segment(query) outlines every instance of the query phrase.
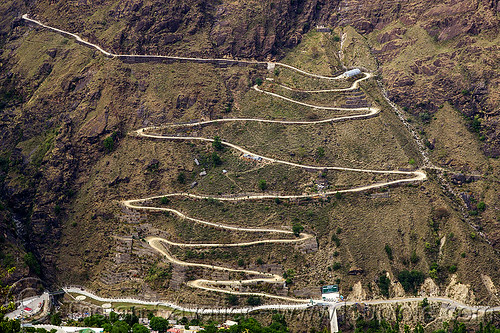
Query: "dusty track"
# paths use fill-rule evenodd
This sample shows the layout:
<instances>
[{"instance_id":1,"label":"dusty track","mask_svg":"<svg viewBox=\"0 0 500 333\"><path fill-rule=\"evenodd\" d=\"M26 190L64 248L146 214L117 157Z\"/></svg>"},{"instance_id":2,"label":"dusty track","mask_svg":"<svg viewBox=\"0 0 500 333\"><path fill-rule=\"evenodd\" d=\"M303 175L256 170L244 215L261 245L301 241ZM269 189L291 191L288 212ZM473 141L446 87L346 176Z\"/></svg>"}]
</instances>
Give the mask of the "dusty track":
<instances>
[{"instance_id":1,"label":"dusty track","mask_svg":"<svg viewBox=\"0 0 500 333\"><path fill-rule=\"evenodd\" d=\"M237 280L219 281L200 279L188 282L189 286L205 290L242 295L250 295L261 296L295 302L308 302L307 300L261 293L245 292L216 288L221 286L230 287L253 284L257 282L278 283L283 283L284 279L280 276L263 272L241 269L235 269L205 264L191 263L181 261L173 257L163 245L186 247L221 247L250 246L268 243L288 243L301 242L314 236L302 232L299 238L291 239L271 239L229 244L213 243L202 243L196 244L178 243L157 237L148 237L147 241L153 249L164 255L166 259L178 265L263 276L258 278L243 280ZM143 128L135 131L135 135L154 139L171 140L195 140L207 142L215 141L209 138L189 136L183 137L158 134L153 132L159 129L186 127L190 127L221 122L247 121L267 123L277 123L289 125L317 124L322 123L362 119L376 116L381 109L371 107L350 109L335 107L319 106L305 103L263 90L254 85L256 91L300 105L318 109L363 112L367 113L349 116L345 116L315 121L286 121L245 118L221 119L197 122L186 124L172 124L164 126ZM247 60L177 57L177 56L118 54L106 51L98 45L84 40L76 34L52 27L30 18L26 14L21 17L29 22L67 36L75 38L78 43L95 49L110 58L141 58L154 60L165 59L176 61L188 61L202 63L226 63L256 65L268 65L281 66L311 77L327 80L337 80L344 79L343 75L332 77L310 73L289 65L277 62L272 63ZM342 192L358 192L385 186L421 181L426 179L426 175L422 170L414 172L349 168L333 166L309 166L277 159L270 157L261 156L263 160L273 163L278 163L294 167L318 170L330 170L347 171L382 174L395 174L408 176L408 178L386 182L377 183L344 190L322 192L324 196ZM190 217L175 209L140 205L153 199L168 196L182 196L194 198L210 198L207 196L185 193L170 194L139 199L122 201L124 205L130 208L154 211L167 211L192 222L229 230L248 232L262 232L288 234L292 231L264 228L246 228L205 221ZM318 194L288 195L267 195L263 194L234 197L219 196L215 198L226 201L256 200L277 198L286 199L314 197ZM314 93L348 91L360 88L358 83L373 76L369 73L364 73L364 77L357 80L350 87L346 88L313 91L309 90L303 91ZM222 140L223 145L245 154L255 155L242 147ZM283 85L284 89L297 90Z\"/></svg>"}]
</instances>

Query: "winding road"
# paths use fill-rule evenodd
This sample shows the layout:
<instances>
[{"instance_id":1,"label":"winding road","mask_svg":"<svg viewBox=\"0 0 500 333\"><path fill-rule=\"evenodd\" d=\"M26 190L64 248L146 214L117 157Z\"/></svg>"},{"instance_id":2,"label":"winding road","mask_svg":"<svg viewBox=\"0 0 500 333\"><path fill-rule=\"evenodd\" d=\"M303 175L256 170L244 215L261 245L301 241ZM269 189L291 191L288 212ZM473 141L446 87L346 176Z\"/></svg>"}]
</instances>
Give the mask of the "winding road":
<instances>
[{"instance_id":1,"label":"winding road","mask_svg":"<svg viewBox=\"0 0 500 333\"><path fill-rule=\"evenodd\" d=\"M251 311L267 309L301 309L324 303L308 300L257 292L244 292L236 290L241 286L262 282L282 285L285 281L283 277L275 274L243 269L236 269L206 264L184 262L171 255L165 246L190 247L240 247L271 243L280 243L285 244L301 242L313 238L312 234L302 233L297 238L267 239L227 244L219 243L180 243L157 237L145 238L150 246L165 257L169 261L177 265L260 276L252 279L222 281L199 279L187 282L189 286L203 290L242 295L252 295L278 299L289 302L302 303L289 305L268 305L250 308L228 309L204 309L201 313L246 313ZM156 131L171 128L182 128L226 122L248 122L277 123L287 125L297 125L314 124L365 119L376 116L380 113L380 109L375 107L347 108L320 106L301 102L254 86L257 92L310 108L337 111L350 111L364 114L358 114L313 121L272 120L248 118L233 118L202 121L185 124L172 124L143 128L134 131L133 135L153 139L213 142L213 139L195 136L179 136L160 134ZM214 198L223 201L232 201L274 199L316 198L318 194L285 195L257 194L238 196L221 196L217 197L188 193L171 193L164 195L122 201L123 205L131 209L169 212L182 219L216 228L251 233L270 233L292 235L293 231L268 228L250 228L234 226L193 218L175 209L143 205L152 200L167 196L180 196L199 199ZM312 170L331 170L393 175L402 175L406 178L361 186L348 189L322 192L324 196L339 193L358 192L388 186L422 181L427 178L423 170L409 171L361 169L334 166L314 166L295 163L255 154L240 146L223 140L222 144L241 153L261 157L263 161ZM311 77L327 80L345 80L344 75L332 76L325 76L307 72L287 64L276 62L266 62L247 60L179 57L175 56L118 54L107 51L95 44L84 40L76 34L52 27L30 18L26 14L21 17L28 22L76 39L78 43L95 49L109 58L127 58L164 59L180 61L244 64L252 65L281 66ZM372 77L372 73L363 73L363 77L356 80L350 87L334 89L314 90L300 90L281 85L284 89L312 93L329 93L355 90L359 88L359 83ZM113 300L98 297L88 292L66 288L66 292L76 292L101 301L116 301L140 304L152 304L152 302L129 299ZM194 310L170 303L155 303L186 311ZM412 298L393 301L413 301L418 300ZM370 301L372 302L393 302L389 301ZM339 306L335 303L328 306Z\"/></svg>"}]
</instances>

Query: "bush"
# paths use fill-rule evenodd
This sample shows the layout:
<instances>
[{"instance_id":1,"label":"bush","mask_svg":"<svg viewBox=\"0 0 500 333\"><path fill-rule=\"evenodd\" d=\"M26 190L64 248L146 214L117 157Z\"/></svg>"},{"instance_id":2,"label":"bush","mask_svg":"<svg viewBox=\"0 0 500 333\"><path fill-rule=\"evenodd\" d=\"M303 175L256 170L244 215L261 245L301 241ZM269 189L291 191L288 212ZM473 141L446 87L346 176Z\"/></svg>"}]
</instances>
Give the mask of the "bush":
<instances>
[{"instance_id":1,"label":"bush","mask_svg":"<svg viewBox=\"0 0 500 333\"><path fill-rule=\"evenodd\" d=\"M251 306L259 306L261 303L261 298L258 296L249 296L247 300L247 304Z\"/></svg>"},{"instance_id":2,"label":"bush","mask_svg":"<svg viewBox=\"0 0 500 333\"><path fill-rule=\"evenodd\" d=\"M387 274L381 274L379 278L377 284L381 292L381 294L387 298L389 297L389 295L390 279L385 275Z\"/></svg>"},{"instance_id":3,"label":"bush","mask_svg":"<svg viewBox=\"0 0 500 333\"><path fill-rule=\"evenodd\" d=\"M343 195L341 192L336 192L335 194L335 198L338 200L342 199Z\"/></svg>"},{"instance_id":4,"label":"bush","mask_svg":"<svg viewBox=\"0 0 500 333\"><path fill-rule=\"evenodd\" d=\"M304 228L300 223L296 223L292 225L292 230L294 234L294 235L298 237L300 234L304 229Z\"/></svg>"},{"instance_id":5,"label":"bush","mask_svg":"<svg viewBox=\"0 0 500 333\"><path fill-rule=\"evenodd\" d=\"M325 149L322 147L318 147L316 150L316 155L318 159L323 158L325 155Z\"/></svg>"},{"instance_id":6,"label":"bush","mask_svg":"<svg viewBox=\"0 0 500 333\"><path fill-rule=\"evenodd\" d=\"M161 332L159 333L165 332L168 330L169 326L168 320L165 319L161 317L154 317L150 320L150 324L149 325L151 329L156 331Z\"/></svg>"},{"instance_id":7,"label":"bush","mask_svg":"<svg viewBox=\"0 0 500 333\"><path fill-rule=\"evenodd\" d=\"M32 252L29 252L25 254L24 259L25 264L28 266L31 271L37 275L40 275L41 273L41 269L40 265L38 261Z\"/></svg>"},{"instance_id":8,"label":"bush","mask_svg":"<svg viewBox=\"0 0 500 333\"><path fill-rule=\"evenodd\" d=\"M212 163L214 166L218 166L222 164L222 160L216 152L213 152L211 156L212 162Z\"/></svg>"},{"instance_id":9,"label":"bush","mask_svg":"<svg viewBox=\"0 0 500 333\"><path fill-rule=\"evenodd\" d=\"M336 234L333 234L331 238L332 242L334 242L337 248L338 247L340 246L340 240Z\"/></svg>"},{"instance_id":10,"label":"bush","mask_svg":"<svg viewBox=\"0 0 500 333\"><path fill-rule=\"evenodd\" d=\"M256 264L258 265L262 265L264 263L262 258L260 257L256 260Z\"/></svg>"},{"instance_id":11,"label":"bush","mask_svg":"<svg viewBox=\"0 0 500 333\"><path fill-rule=\"evenodd\" d=\"M341 263L337 262L336 262L332 265L332 269L334 270L338 270L342 267Z\"/></svg>"},{"instance_id":12,"label":"bush","mask_svg":"<svg viewBox=\"0 0 500 333\"><path fill-rule=\"evenodd\" d=\"M448 268L449 273L450 272L451 273L455 273L458 269L457 265L455 264L454 264L452 265Z\"/></svg>"},{"instance_id":13,"label":"bush","mask_svg":"<svg viewBox=\"0 0 500 333\"><path fill-rule=\"evenodd\" d=\"M477 205L477 210L482 212L483 211L486 209L486 206L484 201L480 201Z\"/></svg>"},{"instance_id":14,"label":"bush","mask_svg":"<svg viewBox=\"0 0 500 333\"><path fill-rule=\"evenodd\" d=\"M255 81L255 82L258 86L262 85L263 81L261 78L257 78Z\"/></svg>"},{"instance_id":15,"label":"bush","mask_svg":"<svg viewBox=\"0 0 500 333\"><path fill-rule=\"evenodd\" d=\"M113 136L109 136L103 140L103 144L104 148L107 152L111 152L113 150L114 146L114 140Z\"/></svg>"},{"instance_id":16,"label":"bush","mask_svg":"<svg viewBox=\"0 0 500 333\"><path fill-rule=\"evenodd\" d=\"M185 184L186 180L186 177L184 173L182 172L180 173L179 173L177 177L177 181L182 184Z\"/></svg>"},{"instance_id":17,"label":"bush","mask_svg":"<svg viewBox=\"0 0 500 333\"><path fill-rule=\"evenodd\" d=\"M237 263L239 264L237 265L241 267L245 266L245 263L243 259L239 259Z\"/></svg>"},{"instance_id":18,"label":"bush","mask_svg":"<svg viewBox=\"0 0 500 333\"><path fill-rule=\"evenodd\" d=\"M235 306L239 304L239 301L237 296L232 294L229 294L227 298L228 304L232 306Z\"/></svg>"},{"instance_id":19,"label":"bush","mask_svg":"<svg viewBox=\"0 0 500 333\"><path fill-rule=\"evenodd\" d=\"M170 199L167 197L162 197L160 201L162 203L160 204L166 205L170 203Z\"/></svg>"},{"instance_id":20,"label":"bush","mask_svg":"<svg viewBox=\"0 0 500 333\"><path fill-rule=\"evenodd\" d=\"M408 163L411 165L415 165L416 163L415 159L411 158Z\"/></svg>"},{"instance_id":21,"label":"bush","mask_svg":"<svg viewBox=\"0 0 500 333\"><path fill-rule=\"evenodd\" d=\"M215 135L214 140L212 143L213 148L220 151L221 149L222 151L224 147L223 145L220 137Z\"/></svg>"},{"instance_id":22,"label":"bush","mask_svg":"<svg viewBox=\"0 0 500 333\"><path fill-rule=\"evenodd\" d=\"M390 261L391 260L392 262L393 258L393 253L392 248L388 245L390 244L386 244L385 247L385 251Z\"/></svg>"},{"instance_id":23,"label":"bush","mask_svg":"<svg viewBox=\"0 0 500 333\"><path fill-rule=\"evenodd\" d=\"M410 257L410 262L413 264L417 264L420 259L416 253L416 251L413 251Z\"/></svg>"},{"instance_id":24,"label":"bush","mask_svg":"<svg viewBox=\"0 0 500 333\"><path fill-rule=\"evenodd\" d=\"M410 271L406 270L404 270L399 273L397 277L406 292L416 292L416 291L424 281L425 279L425 275L421 271L415 270Z\"/></svg>"},{"instance_id":25,"label":"bush","mask_svg":"<svg viewBox=\"0 0 500 333\"><path fill-rule=\"evenodd\" d=\"M268 186L266 181L264 179L260 179L258 183L258 186L260 190L264 191L266 190Z\"/></svg>"}]
</instances>

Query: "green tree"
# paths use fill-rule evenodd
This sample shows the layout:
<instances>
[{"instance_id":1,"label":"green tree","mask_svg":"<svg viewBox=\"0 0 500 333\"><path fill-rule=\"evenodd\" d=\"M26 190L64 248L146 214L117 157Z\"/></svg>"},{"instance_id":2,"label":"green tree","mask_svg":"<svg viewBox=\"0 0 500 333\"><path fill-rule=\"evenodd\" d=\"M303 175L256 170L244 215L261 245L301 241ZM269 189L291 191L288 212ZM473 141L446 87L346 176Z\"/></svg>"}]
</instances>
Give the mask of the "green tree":
<instances>
[{"instance_id":1,"label":"green tree","mask_svg":"<svg viewBox=\"0 0 500 333\"><path fill-rule=\"evenodd\" d=\"M379 277L377 284L378 285L382 295L388 298L389 296L390 279L385 275L387 274L381 274Z\"/></svg>"},{"instance_id":2,"label":"green tree","mask_svg":"<svg viewBox=\"0 0 500 333\"><path fill-rule=\"evenodd\" d=\"M41 269L40 265L38 261L32 252L29 252L25 254L24 259L25 264L28 266L31 271L37 275L40 275L41 273Z\"/></svg>"},{"instance_id":3,"label":"green tree","mask_svg":"<svg viewBox=\"0 0 500 333\"><path fill-rule=\"evenodd\" d=\"M221 138L219 136L215 136L214 138L214 142L213 140L212 145L214 148L215 149L220 151L223 150L224 147L222 143Z\"/></svg>"},{"instance_id":4,"label":"green tree","mask_svg":"<svg viewBox=\"0 0 500 333\"><path fill-rule=\"evenodd\" d=\"M148 333L150 332L148 328L143 325L139 324L140 323L135 323L132 327L132 333Z\"/></svg>"},{"instance_id":5,"label":"green tree","mask_svg":"<svg viewBox=\"0 0 500 333\"><path fill-rule=\"evenodd\" d=\"M292 227L292 231L297 238L304 229L304 227L299 223L294 223Z\"/></svg>"},{"instance_id":6,"label":"green tree","mask_svg":"<svg viewBox=\"0 0 500 333\"><path fill-rule=\"evenodd\" d=\"M218 154L215 152L213 152L211 156L213 166L217 166L222 164L222 161Z\"/></svg>"},{"instance_id":7,"label":"green tree","mask_svg":"<svg viewBox=\"0 0 500 333\"><path fill-rule=\"evenodd\" d=\"M261 298L258 296L249 296L247 300L247 304L251 306L259 306L261 303Z\"/></svg>"},{"instance_id":8,"label":"green tree","mask_svg":"<svg viewBox=\"0 0 500 333\"><path fill-rule=\"evenodd\" d=\"M391 259L391 262L394 258L393 257L393 253L392 249L389 244L386 244L385 247L385 251L390 261Z\"/></svg>"},{"instance_id":9,"label":"green tree","mask_svg":"<svg viewBox=\"0 0 500 333\"><path fill-rule=\"evenodd\" d=\"M227 298L228 304L232 306L235 306L239 304L239 301L237 296L232 294L229 294Z\"/></svg>"},{"instance_id":10,"label":"green tree","mask_svg":"<svg viewBox=\"0 0 500 333\"><path fill-rule=\"evenodd\" d=\"M130 326L127 322L119 320L113 324L113 329L112 327L111 333L129 333L130 327Z\"/></svg>"},{"instance_id":11,"label":"green tree","mask_svg":"<svg viewBox=\"0 0 500 333\"><path fill-rule=\"evenodd\" d=\"M103 141L103 145L105 149L107 152L111 152L113 150L114 146L114 140L113 136L108 136L110 137L106 137Z\"/></svg>"},{"instance_id":12,"label":"green tree","mask_svg":"<svg viewBox=\"0 0 500 333\"><path fill-rule=\"evenodd\" d=\"M181 184L184 184L186 181L186 177L184 173L182 172L180 173L179 173L177 177L177 181Z\"/></svg>"},{"instance_id":13,"label":"green tree","mask_svg":"<svg viewBox=\"0 0 500 333\"><path fill-rule=\"evenodd\" d=\"M257 78L255 81L255 82L258 86L262 85L263 81L261 78Z\"/></svg>"},{"instance_id":14,"label":"green tree","mask_svg":"<svg viewBox=\"0 0 500 333\"><path fill-rule=\"evenodd\" d=\"M260 179L258 183L258 186L260 190L264 191L266 190L268 186L266 180L262 179Z\"/></svg>"},{"instance_id":15,"label":"green tree","mask_svg":"<svg viewBox=\"0 0 500 333\"><path fill-rule=\"evenodd\" d=\"M316 152L316 157L319 159L324 157L325 155L325 149L322 147L317 147Z\"/></svg>"},{"instance_id":16,"label":"green tree","mask_svg":"<svg viewBox=\"0 0 500 333\"><path fill-rule=\"evenodd\" d=\"M50 315L50 321L51 325L60 326L62 322L62 320L59 312L55 313Z\"/></svg>"},{"instance_id":17,"label":"green tree","mask_svg":"<svg viewBox=\"0 0 500 333\"><path fill-rule=\"evenodd\" d=\"M165 332L168 330L169 326L168 320L165 319L161 317L154 317L150 320L150 324L149 325L151 329L156 331L161 332L159 333Z\"/></svg>"}]
</instances>

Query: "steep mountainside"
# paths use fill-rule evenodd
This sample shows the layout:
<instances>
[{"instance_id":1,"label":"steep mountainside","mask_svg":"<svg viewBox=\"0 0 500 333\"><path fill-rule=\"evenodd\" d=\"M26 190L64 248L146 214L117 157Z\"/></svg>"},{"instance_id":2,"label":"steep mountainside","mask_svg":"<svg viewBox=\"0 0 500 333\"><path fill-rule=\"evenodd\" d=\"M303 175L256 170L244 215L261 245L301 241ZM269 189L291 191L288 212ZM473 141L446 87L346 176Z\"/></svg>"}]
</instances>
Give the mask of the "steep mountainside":
<instances>
[{"instance_id":1,"label":"steep mountainside","mask_svg":"<svg viewBox=\"0 0 500 333\"><path fill-rule=\"evenodd\" d=\"M485 280L499 281L500 260L499 133L499 26L500 5L498 1L281 1L145 1L141 0L11 1L0 3L0 108L1 226L10 256L33 252L43 267L41 275L51 284L82 283L104 293L181 296L188 302L204 297L207 303L225 299L206 292L195 294L181 283L209 274L168 264L144 242L145 237L155 235L176 237L177 241L203 241L206 235L231 242L248 236L194 228L168 215L139 213L122 207L120 200L187 191L209 195L265 191L301 194L322 183L341 189L382 180L374 176L301 172L272 166L255 171L227 150L221 153L222 167L212 160L214 151L210 144L150 140L129 135L132 131L145 126L227 117L322 119L326 112L291 106L254 91L250 86L267 76L301 89L325 89L317 81L282 70L273 73L257 67L231 66L223 69L211 64L143 62L133 63L109 58L60 34L27 25L19 16L25 13L48 24L75 33L115 53L150 54L280 60L319 74L330 75L347 67L361 67L373 72L422 138L432 162L445 170L442 181L431 168L426 183L319 200L250 202L238 204L173 199L168 203L202 218L250 226L270 224L289 228L300 221L318 242L295 247L207 250L171 249L177 257L203 263L207 258L236 267L265 267L276 274L292 268L298 275L292 287L278 292L299 297L316 297L318 284L339 280L345 291L355 297L388 295L378 289L380 277L388 273L393 283L401 271L416 269L435 280L425 282L424 289L439 288L453 297L487 303L499 301ZM307 103L345 106L359 101L381 107L381 115L364 123L349 122L302 129L275 125L225 125L195 129L190 135L210 137L219 136L262 154L309 165L336 165L354 168L409 169L424 165L414 141L384 99L375 80L368 80L355 95L335 95L336 101L284 90L265 81L262 88ZM207 162L208 177L201 177L202 167L192 163L195 158ZM235 180L221 172L231 167L242 171ZM333 34L316 33L316 24L333 27ZM391 297L404 294L400 283L391 284ZM221 273L210 278L229 278Z\"/></svg>"}]
</instances>

